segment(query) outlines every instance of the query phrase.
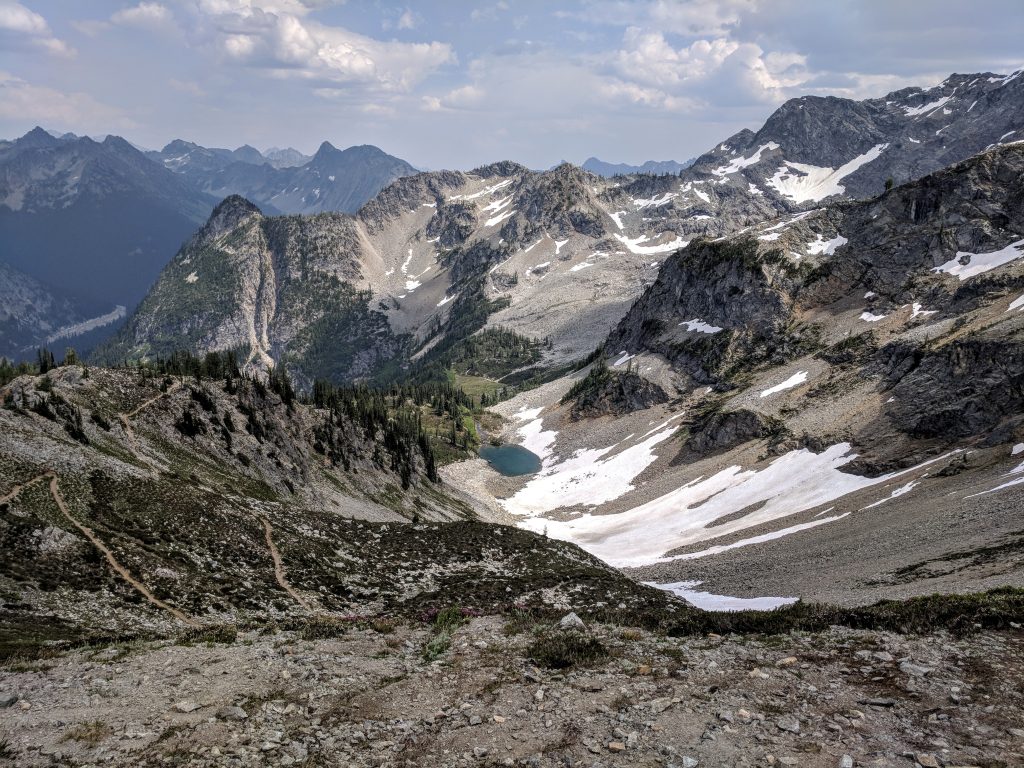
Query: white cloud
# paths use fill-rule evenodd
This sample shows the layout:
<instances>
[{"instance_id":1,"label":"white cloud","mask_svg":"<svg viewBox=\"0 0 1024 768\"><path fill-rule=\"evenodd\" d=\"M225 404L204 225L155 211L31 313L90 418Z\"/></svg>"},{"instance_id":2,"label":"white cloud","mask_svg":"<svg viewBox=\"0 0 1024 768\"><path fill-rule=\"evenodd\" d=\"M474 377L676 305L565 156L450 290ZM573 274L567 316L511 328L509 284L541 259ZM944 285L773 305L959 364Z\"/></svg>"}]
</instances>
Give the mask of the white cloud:
<instances>
[{"instance_id":1,"label":"white cloud","mask_svg":"<svg viewBox=\"0 0 1024 768\"><path fill-rule=\"evenodd\" d=\"M122 128L130 128L135 125L119 110L101 103L85 93L67 93L51 88L32 84L7 72L0 71L0 120L23 125L40 124L81 133L107 133L113 125Z\"/></svg>"},{"instance_id":2,"label":"white cloud","mask_svg":"<svg viewBox=\"0 0 1024 768\"><path fill-rule=\"evenodd\" d=\"M0 41L7 37L12 47L28 46L38 48L56 56L69 57L75 54L75 50L53 35L47 22L41 15L16 2L0 0Z\"/></svg>"},{"instance_id":3,"label":"white cloud","mask_svg":"<svg viewBox=\"0 0 1024 768\"><path fill-rule=\"evenodd\" d=\"M415 43L378 40L338 26L330 26L305 17L312 4L291 0L201 0L199 8L202 12L194 34L218 51L226 60L239 64L267 70L276 77L307 79L322 87L328 84L344 84L380 92L405 93L442 65L456 60L451 46L441 42Z\"/></svg>"},{"instance_id":4,"label":"white cloud","mask_svg":"<svg viewBox=\"0 0 1024 768\"><path fill-rule=\"evenodd\" d=\"M397 24L397 28L400 30L411 30L418 26L419 20L417 16L409 9L406 9L399 18Z\"/></svg>"},{"instance_id":5,"label":"white cloud","mask_svg":"<svg viewBox=\"0 0 1024 768\"><path fill-rule=\"evenodd\" d=\"M558 13L558 15L580 19L589 23L620 27L629 23L661 32L695 37L708 36L723 36L739 25L745 16L758 8L758 0L689 0L685 3L678 0L656 0L645 2L634 0L598 0L586 5L583 11Z\"/></svg>"},{"instance_id":6,"label":"white cloud","mask_svg":"<svg viewBox=\"0 0 1024 768\"><path fill-rule=\"evenodd\" d=\"M173 16L167 7L157 2L144 1L135 6L124 8L113 13L110 19L114 24L152 28L162 28L173 24Z\"/></svg>"},{"instance_id":7,"label":"white cloud","mask_svg":"<svg viewBox=\"0 0 1024 768\"><path fill-rule=\"evenodd\" d=\"M470 19L475 22L480 21L494 21L498 19L499 15L509 10L509 4L503 0L492 5L474 8L470 15Z\"/></svg>"}]
</instances>

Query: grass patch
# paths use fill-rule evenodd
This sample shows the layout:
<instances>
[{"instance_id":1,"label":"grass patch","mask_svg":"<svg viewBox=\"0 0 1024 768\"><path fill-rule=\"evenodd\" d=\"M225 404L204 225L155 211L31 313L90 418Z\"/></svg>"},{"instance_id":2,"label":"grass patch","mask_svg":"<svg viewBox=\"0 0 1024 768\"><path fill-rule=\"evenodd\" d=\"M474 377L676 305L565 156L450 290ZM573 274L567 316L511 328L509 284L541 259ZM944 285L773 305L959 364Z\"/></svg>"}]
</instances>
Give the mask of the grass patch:
<instances>
[{"instance_id":1,"label":"grass patch","mask_svg":"<svg viewBox=\"0 0 1024 768\"><path fill-rule=\"evenodd\" d=\"M99 720L96 720L78 725L71 729L62 737L62 741L76 741L84 744L90 747L95 747L113 734L113 730L106 722Z\"/></svg>"},{"instance_id":2,"label":"grass patch","mask_svg":"<svg viewBox=\"0 0 1024 768\"><path fill-rule=\"evenodd\" d=\"M527 648L528 655L540 665L552 669L566 669L579 666L589 666L607 659L608 652L604 645L597 639L583 633L545 630Z\"/></svg>"},{"instance_id":3,"label":"grass patch","mask_svg":"<svg viewBox=\"0 0 1024 768\"><path fill-rule=\"evenodd\" d=\"M179 634L177 640L177 645L189 646L199 644L211 643L232 644L237 639L238 629L235 624L216 624L212 625L191 628Z\"/></svg>"}]
</instances>

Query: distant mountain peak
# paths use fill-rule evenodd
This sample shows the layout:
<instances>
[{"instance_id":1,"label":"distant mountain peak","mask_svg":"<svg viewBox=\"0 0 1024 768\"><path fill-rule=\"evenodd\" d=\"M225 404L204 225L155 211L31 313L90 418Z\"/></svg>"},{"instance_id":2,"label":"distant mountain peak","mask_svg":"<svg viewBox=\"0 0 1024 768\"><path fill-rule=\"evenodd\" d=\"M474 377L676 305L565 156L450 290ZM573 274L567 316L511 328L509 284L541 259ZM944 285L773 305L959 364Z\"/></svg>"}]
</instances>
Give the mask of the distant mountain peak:
<instances>
[{"instance_id":1,"label":"distant mountain peak","mask_svg":"<svg viewBox=\"0 0 1024 768\"><path fill-rule=\"evenodd\" d=\"M36 126L16 141L20 147L36 147L40 148L54 146L60 143L60 140L39 126Z\"/></svg>"},{"instance_id":2,"label":"distant mountain peak","mask_svg":"<svg viewBox=\"0 0 1024 768\"><path fill-rule=\"evenodd\" d=\"M585 161L581 167L585 170L594 174L606 177L617 175L640 174L655 175L668 174L676 174L694 164L695 157L684 161L667 160L661 161L649 160L639 165L632 165L624 163L609 163L592 156Z\"/></svg>"},{"instance_id":3,"label":"distant mountain peak","mask_svg":"<svg viewBox=\"0 0 1024 768\"><path fill-rule=\"evenodd\" d=\"M253 203L241 195L233 194L225 198L215 207L206 223L200 231L198 237L202 239L212 239L227 231L234 229L245 220L255 215L262 215L262 211Z\"/></svg>"}]
</instances>

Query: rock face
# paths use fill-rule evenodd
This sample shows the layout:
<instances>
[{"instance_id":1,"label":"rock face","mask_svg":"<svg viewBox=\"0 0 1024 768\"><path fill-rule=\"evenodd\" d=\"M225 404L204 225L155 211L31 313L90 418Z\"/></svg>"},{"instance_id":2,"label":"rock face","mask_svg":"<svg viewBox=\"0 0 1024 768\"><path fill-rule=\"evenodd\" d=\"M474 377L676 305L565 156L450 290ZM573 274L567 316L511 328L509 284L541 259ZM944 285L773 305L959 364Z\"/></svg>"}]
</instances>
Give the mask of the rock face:
<instances>
[{"instance_id":1,"label":"rock face","mask_svg":"<svg viewBox=\"0 0 1024 768\"><path fill-rule=\"evenodd\" d=\"M877 416L853 430L853 442L875 455L921 456L909 445L931 440L949 446L965 439L1015 432L1021 402L1018 394L1024 374L1020 315L1005 304L1024 288L1020 244L1024 238L1024 146L1012 145L998 148L867 201L836 203L818 211L792 215L726 240L698 240L668 259L656 279L609 336L605 347L633 354L653 354L669 363L683 391L709 385L721 392L741 390L753 374L810 355L832 367L827 388L816 391L821 397L874 380L885 401ZM778 432L743 410L720 413L689 439L688 450L702 454ZM889 340L882 344L880 327Z\"/></svg>"},{"instance_id":2,"label":"rock face","mask_svg":"<svg viewBox=\"0 0 1024 768\"><path fill-rule=\"evenodd\" d=\"M756 361L781 362L799 346L799 339L786 335L793 316L793 294L799 283L799 268L777 251L760 248L756 240L740 238L722 242L700 240L666 260L655 283L647 290L608 337L606 349L632 352L642 349L657 352L669 360L676 370L688 376L695 386L724 383L736 366L748 367Z\"/></svg>"},{"instance_id":3,"label":"rock face","mask_svg":"<svg viewBox=\"0 0 1024 768\"><path fill-rule=\"evenodd\" d=\"M358 252L358 232L353 220L339 213L311 217L266 218L249 202L237 196L225 199L212 213L209 221L168 265L155 286L125 327L96 356L113 362L130 358L166 356L178 348L201 352L222 349L242 349L248 365L262 371L284 360L308 387L316 377L347 382L374 372L398 357L404 348L402 339L393 334L384 315L370 307L370 294L354 287L361 277L359 260L344 255Z\"/></svg>"},{"instance_id":4,"label":"rock face","mask_svg":"<svg viewBox=\"0 0 1024 768\"><path fill-rule=\"evenodd\" d=\"M695 455L705 456L724 451L749 441L768 437L780 429L780 423L768 417L747 409L740 409L733 411L717 411L704 415L696 420L689 428L689 435L684 445L686 451Z\"/></svg>"},{"instance_id":5,"label":"rock face","mask_svg":"<svg viewBox=\"0 0 1024 768\"><path fill-rule=\"evenodd\" d=\"M662 388L631 371L615 371L602 367L595 369L563 398L563 402L572 401L570 417L574 420L629 413L667 402L669 398Z\"/></svg>"}]
</instances>

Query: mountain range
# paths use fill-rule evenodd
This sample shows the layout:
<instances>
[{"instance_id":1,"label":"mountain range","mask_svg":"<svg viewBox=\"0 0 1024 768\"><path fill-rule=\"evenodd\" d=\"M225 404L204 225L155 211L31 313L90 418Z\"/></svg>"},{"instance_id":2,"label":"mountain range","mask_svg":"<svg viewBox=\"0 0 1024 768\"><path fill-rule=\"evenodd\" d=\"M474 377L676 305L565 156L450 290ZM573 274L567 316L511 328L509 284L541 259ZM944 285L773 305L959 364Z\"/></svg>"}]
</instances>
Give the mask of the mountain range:
<instances>
[{"instance_id":1,"label":"mountain range","mask_svg":"<svg viewBox=\"0 0 1024 768\"><path fill-rule=\"evenodd\" d=\"M740 131L677 171L601 174L566 163L539 172L507 160L464 171L420 172L372 147L322 148L306 162L178 142L148 156L120 139L56 138L39 129L0 147L0 234L21 244L0 262L0 342L31 338L55 347L106 328L110 333L89 356L0 365L0 653L5 662L0 704L14 715L0 759L122 765L320 764L638 764L1009 765L1019 761L1019 635L1024 616L1024 73L964 75L862 101L810 96L787 101L758 129ZM124 249L180 220L183 244L173 255ZM72 223L86 222L118 248L97 252Z\"/></svg>"},{"instance_id":2,"label":"mountain range","mask_svg":"<svg viewBox=\"0 0 1024 768\"><path fill-rule=\"evenodd\" d=\"M356 209L394 179L416 170L374 147L362 146L340 151L325 142L313 158L287 148L264 155L248 145L235 150L211 149L176 139L159 152L142 152L120 137L108 136L101 141L66 133L58 138L38 127L17 140L0 143L0 240L5 246L0 258L10 279L0 283L0 295L16 294L29 305L62 309L13 313L14 297L8 299L0 339L0 355L14 360L33 355L39 345L73 343L86 350L106 337L146 293L164 265L224 196L242 192L271 212L304 213Z\"/></svg>"},{"instance_id":3,"label":"mountain range","mask_svg":"<svg viewBox=\"0 0 1024 768\"><path fill-rule=\"evenodd\" d=\"M603 161L595 157L590 157L580 166L585 170L598 176L609 177L620 175L645 174L655 175L668 174L677 174L694 163L696 157L682 162L670 160L664 161L646 161L639 165L631 165L624 163L611 163Z\"/></svg>"}]
</instances>

